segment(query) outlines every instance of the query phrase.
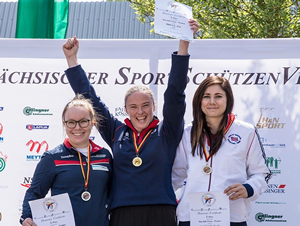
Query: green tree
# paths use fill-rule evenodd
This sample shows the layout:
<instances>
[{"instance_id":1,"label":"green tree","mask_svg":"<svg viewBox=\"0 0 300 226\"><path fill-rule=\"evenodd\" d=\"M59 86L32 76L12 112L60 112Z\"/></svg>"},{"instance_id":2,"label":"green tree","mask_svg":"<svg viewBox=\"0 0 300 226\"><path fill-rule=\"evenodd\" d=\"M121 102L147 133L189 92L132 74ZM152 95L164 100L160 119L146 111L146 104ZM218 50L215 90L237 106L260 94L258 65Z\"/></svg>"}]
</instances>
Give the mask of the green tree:
<instances>
[{"instance_id":1,"label":"green tree","mask_svg":"<svg viewBox=\"0 0 300 226\"><path fill-rule=\"evenodd\" d=\"M285 38L300 37L300 1L296 0L178 0L176 1L193 7L193 17L199 21L200 29L197 34L199 38L215 38L219 39L228 38ZM144 23L149 23L153 26L154 13L155 7L155 0L128 0L135 11L139 20Z\"/></svg>"}]
</instances>

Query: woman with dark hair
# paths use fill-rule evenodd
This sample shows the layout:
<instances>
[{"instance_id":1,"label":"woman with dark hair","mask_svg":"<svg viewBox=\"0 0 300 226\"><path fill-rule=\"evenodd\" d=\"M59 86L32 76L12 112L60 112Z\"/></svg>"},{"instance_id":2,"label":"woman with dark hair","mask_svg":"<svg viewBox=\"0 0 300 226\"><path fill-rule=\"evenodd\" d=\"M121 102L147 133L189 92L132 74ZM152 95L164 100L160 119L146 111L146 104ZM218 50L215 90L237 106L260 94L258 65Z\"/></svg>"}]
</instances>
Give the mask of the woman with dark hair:
<instances>
[{"instance_id":1,"label":"woman with dark hair","mask_svg":"<svg viewBox=\"0 0 300 226\"><path fill-rule=\"evenodd\" d=\"M222 191L229 196L230 208L230 222L231 226L235 225L242 226L246 225L251 207L250 201L257 199L260 194L263 193L267 186L267 182L270 176L270 172L266 165L265 152L260 142L260 138L254 126L236 119L232 113L234 102L233 93L229 82L224 78L216 76L212 76L207 78L200 84L193 97L193 120L192 124L186 127L181 141L178 147L174 164L172 178L173 186L175 190L184 187L177 210L178 220L180 226L186 226L190 225L190 213L188 193L212 191Z\"/></svg>"}]
</instances>

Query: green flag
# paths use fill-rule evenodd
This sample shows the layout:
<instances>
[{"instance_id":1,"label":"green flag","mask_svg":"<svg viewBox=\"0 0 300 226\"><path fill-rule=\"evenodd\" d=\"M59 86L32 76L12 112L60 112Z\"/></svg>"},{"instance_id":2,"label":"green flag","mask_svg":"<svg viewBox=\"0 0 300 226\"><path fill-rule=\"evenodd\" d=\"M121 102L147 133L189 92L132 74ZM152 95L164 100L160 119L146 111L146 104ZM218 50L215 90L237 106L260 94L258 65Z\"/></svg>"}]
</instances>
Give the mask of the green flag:
<instances>
[{"instance_id":1,"label":"green flag","mask_svg":"<svg viewBox=\"0 0 300 226\"><path fill-rule=\"evenodd\" d=\"M33 38L64 39L67 31L68 22L68 18L69 4L68 0L19 0L18 3L17 24L16 27L16 38Z\"/></svg>"}]
</instances>

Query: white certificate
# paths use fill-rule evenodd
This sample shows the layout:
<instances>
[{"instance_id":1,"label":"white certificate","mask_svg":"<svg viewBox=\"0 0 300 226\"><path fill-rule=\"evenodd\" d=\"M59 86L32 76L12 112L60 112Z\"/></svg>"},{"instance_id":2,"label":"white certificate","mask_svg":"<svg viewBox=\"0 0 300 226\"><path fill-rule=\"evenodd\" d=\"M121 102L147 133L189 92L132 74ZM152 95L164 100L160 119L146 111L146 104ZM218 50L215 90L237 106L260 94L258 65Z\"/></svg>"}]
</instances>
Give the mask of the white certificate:
<instances>
[{"instance_id":1,"label":"white certificate","mask_svg":"<svg viewBox=\"0 0 300 226\"><path fill-rule=\"evenodd\" d=\"M230 216L229 197L221 191L216 192L207 192L191 193L189 194L190 214L190 220L191 226L230 226Z\"/></svg>"},{"instance_id":2,"label":"white certificate","mask_svg":"<svg viewBox=\"0 0 300 226\"><path fill-rule=\"evenodd\" d=\"M154 29L155 33L188 41L193 41L193 32L190 27L188 20L192 18L192 8L188 6L174 1L162 0L156 0L155 6Z\"/></svg>"},{"instance_id":3,"label":"white certificate","mask_svg":"<svg viewBox=\"0 0 300 226\"><path fill-rule=\"evenodd\" d=\"M46 198L30 201L29 202L32 214L32 218L34 222L37 226L75 226L74 216L68 193L63 194L54 196Z\"/></svg>"}]
</instances>

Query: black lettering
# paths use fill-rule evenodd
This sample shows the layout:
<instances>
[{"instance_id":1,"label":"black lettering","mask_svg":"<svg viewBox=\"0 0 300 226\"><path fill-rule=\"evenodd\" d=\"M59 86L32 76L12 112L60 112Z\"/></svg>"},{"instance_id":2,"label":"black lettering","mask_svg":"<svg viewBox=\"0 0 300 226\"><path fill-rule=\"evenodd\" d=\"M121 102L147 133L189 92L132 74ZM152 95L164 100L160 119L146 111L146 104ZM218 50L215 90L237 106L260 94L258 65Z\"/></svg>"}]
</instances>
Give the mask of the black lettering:
<instances>
[{"instance_id":1,"label":"black lettering","mask_svg":"<svg viewBox=\"0 0 300 226\"><path fill-rule=\"evenodd\" d=\"M14 72L9 75L9 79L8 79L10 83L14 84L18 82L18 81L13 82L12 78L14 74L16 74L20 75L20 72Z\"/></svg>"},{"instance_id":2,"label":"black lettering","mask_svg":"<svg viewBox=\"0 0 300 226\"><path fill-rule=\"evenodd\" d=\"M265 75L266 77L266 73L257 73L256 79L254 84L257 85L263 85L264 83L265 82L259 83L259 80L263 80L264 78Z\"/></svg>"},{"instance_id":3,"label":"black lettering","mask_svg":"<svg viewBox=\"0 0 300 226\"><path fill-rule=\"evenodd\" d=\"M296 69L293 74L289 77L289 71L290 67L284 67L284 85L291 79L300 68L300 67L296 67ZM300 80L298 80L297 85L299 81Z\"/></svg>"},{"instance_id":4,"label":"black lettering","mask_svg":"<svg viewBox=\"0 0 300 226\"><path fill-rule=\"evenodd\" d=\"M272 78L272 80L273 80L276 85L280 74L279 72L276 79L273 73L269 73L269 77L266 84L269 85L270 78Z\"/></svg>"},{"instance_id":5,"label":"black lettering","mask_svg":"<svg viewBox=\"0 0 300 226\"><path fill-rule=\"evenodd\" d=\"M91 84L95 84L95 83L94 79L97 74L98 73L93 72L89 72L87 76L89 81L90 81Z\"/></svg>"},{"instance_id":6,"label":"black lettering","mask_svg":"<svg viewBox=\"0 0 300 226\"><path fill-rule=\"evenodd\" d=\"M37 72L36 74L35 72L35 77L36 77L38 81L33 80L33 84L40 84L42 80L40 76L39 75L39 74L43 75L43 73L41 72Z\"/></svg>"},{"instance_id":7,"label":"black lettering","mask_svg":"<svg viewBox=\"0 0 300 226\"><path fill-rule=\"evenodd\" d=\"M20 84L24 84L24 80L27 79L27 82L25 83L29 84L30 84L30 83L32 76L33 72L29 72L29 74L27 77L26 74L28 72L24 72L22 73L22 77L20 83Z\"/></svg>"},{"instance_id":8,"label":"black lettering","mask_svg":"<svg viewBox=\"0 0 300 226\"><path fill-rule=\"evenodd\" d=\"M233 73L233 76L236 76L235 82L233 83L234 85L238 84L238 82L240 78L241 75L244 75L244 73ZM232 74L230 72L229 74L229 79L227 80L229 80Z\"/></svg>"},{"instance_id":9,"label":"black lettering","mask_svg":"<svg viewBox=\"0 0 300 226\"><path fill-rule=\"evenodd\" d=\"M58 82L58 78L54 75L59 75L59 72L54 72L53 74L52 72L52 77L54 80L54 82L50 81L49 84L57 84Z\"/></svg>"},{"instance_id":10,"label":"black lettering","mask_svg":"<svg viewBox=\"0 0 300 226\"><path fill-rule=\"evenodd\" d=\"M134 84L134 81L137 79L139 79L143 76L139 73L134 73L133 76L132 80L130 84Z\"/></svg>"},{"instance_id":11,"label":"black lettering","mask_svg":"<svg viewBox=\"0 0 300 226\"><path fill-rule=\"evenodd\" d=\"M97 84L102 84L101 81L103 81L103 84L107 84L106 77L107 79L108 75L107 73L100 73L100 77Z\"/></svg>"},{"instance_id":12,"label":"black lettering","mask_svg":"<svg viewBox=\"0 0 300 226\"><path fill-rule=\"evenodd\" d=\"M245 75L249 75L242 84L245 85L251 85L252 83L253 82L247 83L254 75L254 73L245 73Z\"/></svg>"},{"instance_id":13,"label":"black lettering","mask_svg":"<svg viewBox=\"0 0 300 226\"><path fill-rule=\"evenodd\" d=\"M61 82L62 84L67 84L69 83L65 73L63 75L61 75ZM66 81L64 81L65 79ZM65 78L66 78L66 79Z\"/></svg>"},{"instance_id":14,"label":"black lettering","mask_svg":"<svg viewBox=\"0 0 300 226\"><path fill-rule=\"evenodd\" d=\"M165 78L165 74L163 73L157 73L157 75L156 79L154 83L156 85L158 85L158 81L160 81L160 84L164 85L163 79Z\"/></svg>"},{"instance_id":15,"label":"black lettering","mask_svg":"<svg viewBox=\"0 0 300 226\"><path fill-rule=\"evenodd\" d=\"M152 73L148 73L144 75L142 79L142 83L145 85L146 85L150 84L153 80L154 79L154 75ZM145 82L147 75L150 75L150 78L148 83Z\"/></svg>"},{"instance_id":16,"label":"black lettering","mask_svg":"<svg viewBox=\"0 0 300 226\"><path fill-rule=\"evenodd\" d=\"M30 184L32 182L32 178L30 177L24 177L23 185L24 184Z\"/></svg>"},{"instance_id":17,"label":"black lettering","mask_svg":"<svg viewBox=\"0 0 300 226\"><path fill-rule=\"evenodd\" d=\"M203 75L201 76L205 77L205 73L199 73L195 74L193 78L193 83L196 85L198 85L202 82L197 82L197 78L199 75ZM208 75L207 77L209 77Z\"/></svg>"},{"instance_id":18,"label":"black lettering","mask_svg":"<svg viewBox=\"0 0 300 226\"><path fill-rule=\"evenodd\" d=\"M8 69L3 69L4 73L0 76L0 82L2 79L2 83L6 83L5 80L6 75L6 71L8 71Z\"/></svg>"},{"instance_id":19,"label":"black lettering","mask_svg":"<svg viewBox=\"0 0 300 226\"><path fill-rule=\"evenodd\" d=\"M121 76L124 80L122 83L117 80L116 78L115 83L116 84L123 85L127 83L128 82L128 78L123 72L124 68L125 69L129 70L127 71L130 72L131 68L121 67L123 68L120 68L119 72L119 76L120 74Z\"/></svg>"},{"instance_id":20,"label":"black lettering","mask_svg":"<svg viewBox=\"0 0 300 226\"><path fill-rule=\"evenodd\" d=\"M50 73L51 72L46 72L46 74L43 84L47 84Z\"/></svg>"}]
</instances>

